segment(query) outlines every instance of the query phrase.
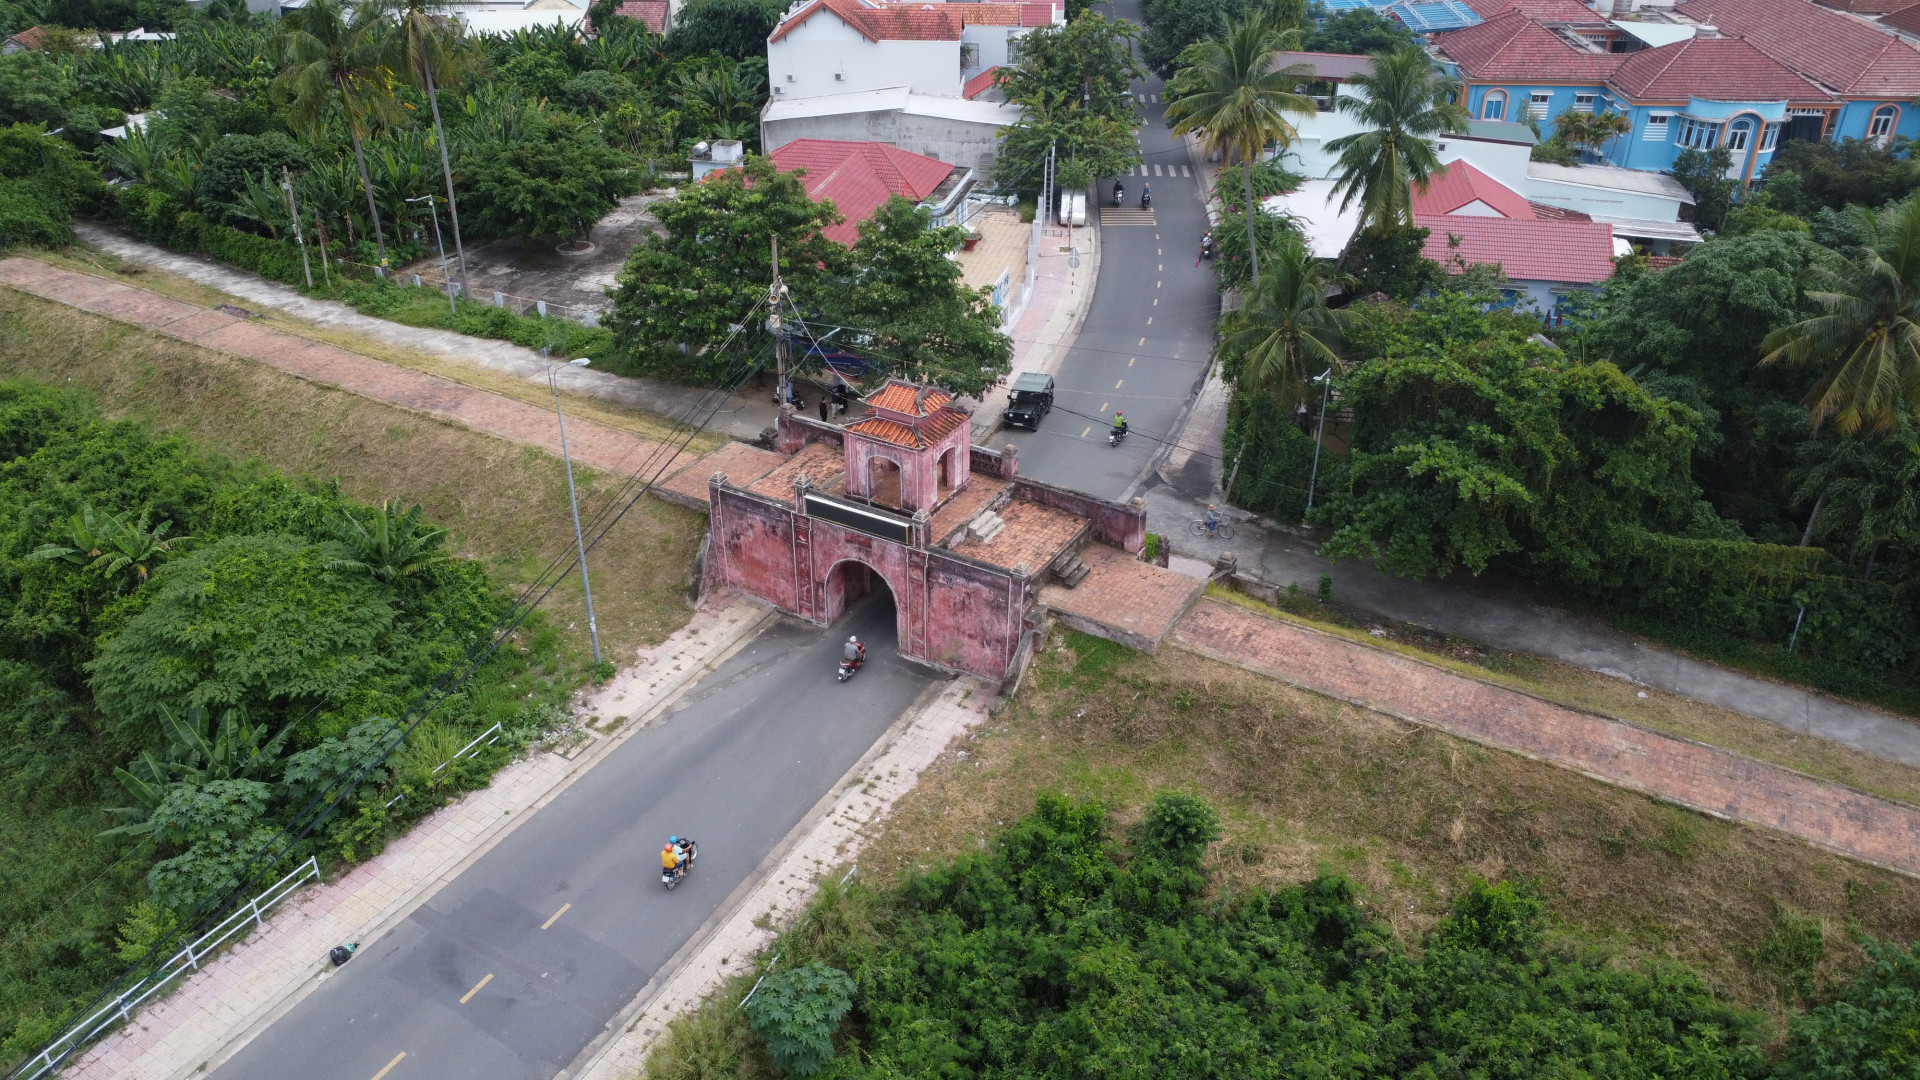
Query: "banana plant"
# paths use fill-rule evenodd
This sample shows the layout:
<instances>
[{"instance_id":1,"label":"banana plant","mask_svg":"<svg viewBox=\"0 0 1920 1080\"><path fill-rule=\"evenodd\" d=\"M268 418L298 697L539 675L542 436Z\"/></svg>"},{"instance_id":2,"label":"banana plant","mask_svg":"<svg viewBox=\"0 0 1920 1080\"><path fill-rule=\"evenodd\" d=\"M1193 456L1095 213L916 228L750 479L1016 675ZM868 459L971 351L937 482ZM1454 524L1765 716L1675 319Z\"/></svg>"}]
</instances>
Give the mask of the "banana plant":
<instances>
[{"instance_id":1,"label":"banana plant","mask_svg":"<svg viewBox=\"0 0 1920 1080\"><path fill-rule=\"evenodd\" d=\"M243 708L227 708L216 726L205 706L193 705L180 714L162 704L161 725L169 743L163 758L145 751L127 767L115 769L115 775L134 802L132 806L113 808L109 811L127 822L100 835L143 835L153 830L151 816L170 791L181 786L197 788L219 780L264 780L278 764L294 725L289 724L270 738L252 722Z\"/></svg>"},{"instance_id":2,"label":"banana plant","mask_svg":"<svg viewBox=\"0 0 1920 1080\"><path fill-rule=\"evenodd\" d=\"M353 514L342 514L334 520L334 528L343 556L325 563L326 570L367 574L387 584L396 584L450 558L441 550L448 536L445 529L424 524L424 509L418 504L402 512L400 500L390 499L365 523Z\"/></svg>"},{"instance_id":3,"label":"banana plant","mask_svg":"<svg viewBox=\"0 0 1920 1080\"><path fill-rule=\"evenodd\" d=\"M136 586L148 580L150 568L171 554L174 545L193 539L187 536L166 537L172 526L171 520L152 525L149 512L143 511L137 522L130 523L124 514L98 513L89 505L84 505L81 512L68 519L64 539L67 543L50 542L43 544L27 557L36 560L56 560L77 564L108 577L114 577L131 568L136 573Z\"/></svg>"}]
</instances>

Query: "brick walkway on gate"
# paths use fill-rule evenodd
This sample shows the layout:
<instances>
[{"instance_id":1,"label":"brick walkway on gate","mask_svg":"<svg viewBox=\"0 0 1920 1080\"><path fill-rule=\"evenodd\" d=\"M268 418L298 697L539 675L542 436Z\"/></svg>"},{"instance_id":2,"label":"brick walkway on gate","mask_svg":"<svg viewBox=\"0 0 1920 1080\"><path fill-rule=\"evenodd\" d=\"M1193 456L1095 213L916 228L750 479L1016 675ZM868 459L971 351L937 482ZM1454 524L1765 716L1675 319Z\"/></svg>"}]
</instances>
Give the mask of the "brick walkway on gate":
<instances>
[{"instance_id":1,"label":"brick walkway on gate","mask_svg":"<svg viewBox=\"0 0 1920 1080\"><path fill-rule=\"evenodd\" d=\"M1920 876L1920 810L1700 744L1553 704L1399 655L1207 599L1196 606L1175 629L1174 642L1194 652L1495 748L1512 751L1723 818L1774 829L1844 855L1913 876Z\"/></svg>"},{"instance_id":2,"label":"brick walkway on gate","mask_svg":"<svg viewBox=\"0 0 1920 1080\"><path fill-rule=\"evenodd\" d=\"M0 260L0 282L23 292L286 371L297 376L449 420L486 433L558 454L561 445L553 412L534 405L263 326L250 320L87 274L49 265L21 255ZM663 444L580 418L568 418L568 446L574 461L621 475L645 469L649 476L664 462L653 458Z\"/></svg>"}]
</instances>

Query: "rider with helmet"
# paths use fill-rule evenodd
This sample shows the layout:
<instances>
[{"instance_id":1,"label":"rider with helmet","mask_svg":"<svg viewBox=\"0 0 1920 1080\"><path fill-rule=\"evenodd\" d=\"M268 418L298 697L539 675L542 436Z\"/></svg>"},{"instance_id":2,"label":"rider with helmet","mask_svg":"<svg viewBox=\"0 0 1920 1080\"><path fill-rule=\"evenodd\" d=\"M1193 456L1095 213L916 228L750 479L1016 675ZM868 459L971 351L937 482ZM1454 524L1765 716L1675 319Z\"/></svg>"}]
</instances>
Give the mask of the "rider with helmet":
<instances>
[{"instance_id":1,"label":"rider with helmet","mask_svg":"<svg viewBox=\"0 0 1920 1080\"><path fill-rule=\"evenodd\" d=\"M857 668L863 664L866 646L858 640L857 636L850 636L843 648L843 660L848 666Z\"/></svg>"}]
</instances>

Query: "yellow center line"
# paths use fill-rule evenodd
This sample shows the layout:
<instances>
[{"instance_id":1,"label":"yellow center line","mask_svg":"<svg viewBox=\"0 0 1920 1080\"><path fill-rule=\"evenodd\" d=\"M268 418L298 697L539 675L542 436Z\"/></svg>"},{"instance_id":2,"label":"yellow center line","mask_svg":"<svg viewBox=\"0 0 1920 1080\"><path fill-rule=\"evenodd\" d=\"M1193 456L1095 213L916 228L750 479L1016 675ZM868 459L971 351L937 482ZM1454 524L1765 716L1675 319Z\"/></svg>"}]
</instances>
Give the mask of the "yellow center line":
<instances>
[{"instance_id":1,"label":"yellow center line","mask_svg":"<svg viewBox=\"0 0 1920 1080\"><path fill-rule=\"evenodd\" d=\"M1151 325L1153 320L1151 316L1147 320L1147 325Z\"/></svg>"},{"instance_id":2,"label":"yellow center line","mask_svg":"<svg viewBox=\"0 0 1920 1080\"><path fill-rule=\"evenodd\" d=\"M1153 303L1152 307L1153 306L1157 306L1159 298L1155 297Z\"/></svg>"},{"instance_id":3,"label":"yellow center line","mask_svg":"<svg viewBox=\"0 0 1920 1080\"><path fill-rule=\"evenodd\" d=\"M1138 357L1131 357L1129 361L1129 367L1133 367Z\"/></svg>"},{"instance_id":4,"label":"yellow center line","mask_svg":"<svg viewBox=\"0 0 1920 1080\"><path fill-rule=\"evenodd\" d=\"M1083 431L1082 438L1084 438L1091 433L1091 429L1090 425Z\"/></svg>"},{"instance_id":5,"label":"yellow center line","mask_svg":"<svg viewBox=\"0 0 1920 1080\"><path fill-rule=\"evenodd\" d=\"M1160 288L1164 285L1162 281L1156 280L1156 288Z\"/></svg>"},{"instance_id":6,"label":"yellow center line","mask_svg":"<svg viewBox=\"0 0 1920 1080\"><path fill-rule=\"evenodd\" d=\"M471 989L459 1000L459 1003L465 1004L477 994L494 977L492 973L488 973Z\"/></svg>"},{"instance_id":7,"label":"yellow center line","mask_svg":"<svg viewBox=\"0 0 1920 1080\"><path fill-rule=\"evenodd\" d=\"M381 1080L403 1059L407 1056L405 1052L400 1052L384 1067L377 1073L373 1076L372 1080Z\"/></svg>"},{"instance_id":8,"label":"yellow center line","mask_svg":"<svg viewBox=\"0 0 1920 1080\"><path fill-rule=\"evenodd\" d=\"M1139 339L1138 346L1144 346L1145 340L1146 340L1144 336Z\"/></svg>"},{"instance_id":9,"label":"yellow center line","mask_svg":"<svg viewBox=\"0 0 1920 1080\"><path fill-rule=\"evenodd\" d=\"M540 928L544 930L550 927L571 907L571 903L566 903L547 920Z\"/></svg>"},{"instance_id":10,"label":"yellow center line","mask_svg":"<svg viewBox=\"0 0 1920 1080\"><path fill-rule=\"evenodd\" d=\"M1098 412L1102 414L1106 412L1108 408L1110 403L1104 401Z\"/></svg>"},{"instance_id":11,"label":"yellow center line","mask_svg":"<svg viewBox=\"0 0 1920 1080\"><path fill-rule=\"evenodd\" d=\"M1117 380L1115 389L1121 388L1125 379Z\"/></svg>"}]
</instances>

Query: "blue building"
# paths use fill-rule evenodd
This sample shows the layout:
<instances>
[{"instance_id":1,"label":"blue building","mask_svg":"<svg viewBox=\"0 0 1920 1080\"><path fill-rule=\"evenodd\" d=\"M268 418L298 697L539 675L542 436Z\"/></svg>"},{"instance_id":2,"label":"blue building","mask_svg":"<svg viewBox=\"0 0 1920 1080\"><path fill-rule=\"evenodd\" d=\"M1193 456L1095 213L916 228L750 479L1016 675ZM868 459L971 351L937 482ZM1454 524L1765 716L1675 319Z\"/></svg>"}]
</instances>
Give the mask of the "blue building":
<instances>
[{"instance_id":1,"label":"blue building","mask_svg":"<svg viewBox=\"0 0 1920 1080\"><path fill-rule=\"evenodd\" d=\"M1920 116L1912 104L1920 95L1920 48L1865 22L1802 0L1686 0L1674 9L1681 21L1641 24L1616 22L1610 39L1577 22L1567 0L1521 0L1478 25L1436 37L1436 48L1465 88L1465 101L1475 119L1521 121L1531 116L1545 128L1564 112L1614 112L1627 116L1632 130L1601 149L1606 164L1647 171L1668 171L1681 150L1726 147L1735 158L1731 174L1746 183L1761 177L1777 146L1786 139L1887 139L1920 136Z\"/></svg>"}]
</instances>

